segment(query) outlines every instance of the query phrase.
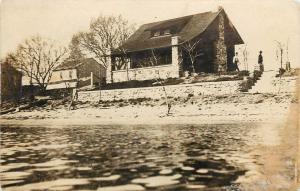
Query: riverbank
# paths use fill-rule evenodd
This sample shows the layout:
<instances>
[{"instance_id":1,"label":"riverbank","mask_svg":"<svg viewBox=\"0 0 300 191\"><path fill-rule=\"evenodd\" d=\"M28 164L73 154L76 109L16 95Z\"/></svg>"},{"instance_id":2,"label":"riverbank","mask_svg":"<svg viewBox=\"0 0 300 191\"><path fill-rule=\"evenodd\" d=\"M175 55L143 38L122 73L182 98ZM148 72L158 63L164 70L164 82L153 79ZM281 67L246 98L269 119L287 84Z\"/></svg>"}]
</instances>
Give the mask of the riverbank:
<instances>
[{"instance_id":1,"label":"riverbank","mask_svg":"<svg viewBox=\"0 0 300 191\"><path fill-rule=\"evenodd\" d=\"M43 124L50 125L68 124L72 125L93 124L188 124L211 124L226 123L249 122L284 122L288 114L291 103L298 102L294 95L286 93L278 94L256 94L238 93L227 95L215 95L189 96L180 98L160 99L142 99L101 102L76 102L75 109L69 111L69 102L61 102L49 101L44 107L37 107L22 111L9 113L1 116L1 123ZM171 103L170 113L166 114L168 109L166 102Z\"/></svg>"}]
</instances>

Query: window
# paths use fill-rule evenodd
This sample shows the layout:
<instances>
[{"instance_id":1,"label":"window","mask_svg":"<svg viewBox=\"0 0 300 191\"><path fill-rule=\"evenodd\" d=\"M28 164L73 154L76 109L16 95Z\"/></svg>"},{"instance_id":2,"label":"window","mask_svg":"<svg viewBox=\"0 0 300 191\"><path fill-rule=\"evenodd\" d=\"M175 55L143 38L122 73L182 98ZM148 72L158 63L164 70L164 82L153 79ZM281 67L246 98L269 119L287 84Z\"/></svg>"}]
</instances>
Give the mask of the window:
<instances>
[{"instance_id":1,"label":"window","mask_svg":"<svg viewBox=\"0 0 300 191\"><path fill-rule=\"evenodd\" d=\"M69 72L69 78L72 79L72 75L73 71L71 69Z\"/></svg>"},{"instance_id":2,"label":"window","mask_svg":"<svg viewBox=\"0 0 300 191\"><path fill-rule=\"evenodd\" d=\"M164 35L170 35L171 33L170 29L166 29L164 32Z\"/></svg>"},{"instance_id":3,"label":"window","mask_svg":"<svg viewBox=\"0 0 300 191\"><path fill-rule=\"evenodd\" d=\"M153 35L155 37L161 36L160 35L160 31L155 31Z\"/></svg>"},{"instance_id":4,"label":"window","mask_svg":"<svg viewBox=\"0 0 300 191\"><path fill-rule=\"evenodd\" d=\"M171 33L171 29L166 29L162 30L161 31L159 30L153 31L152 33L152 37L157 37L166 35L170 35Z\"/></svg>"}]
</instances>

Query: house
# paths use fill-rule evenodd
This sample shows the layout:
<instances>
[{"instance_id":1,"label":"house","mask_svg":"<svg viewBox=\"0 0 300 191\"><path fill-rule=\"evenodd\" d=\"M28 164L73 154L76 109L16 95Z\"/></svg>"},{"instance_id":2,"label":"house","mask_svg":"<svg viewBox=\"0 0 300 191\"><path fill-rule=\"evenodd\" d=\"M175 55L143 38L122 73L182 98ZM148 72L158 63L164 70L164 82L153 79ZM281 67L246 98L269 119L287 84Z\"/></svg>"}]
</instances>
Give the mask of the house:
<instances>
[{"instance_id":1,"label":"house","mask_svg":"<svg viewBox=\"0 0 300 191\"><path fill-rule=\"evenodd\" d=\"M21 97L22 93L22 73L14 68L6 61L1 63L1 102L7 100L15 101L19 99Z\"/></svg>"},{"instance_id":2,"label":"house","mask_svg":"<svg viewBox=\"0 0 300 191\"><path fill-rule=\"evenodd\" d=\"M107 83L118 82L133 80L146 80L158 78L164 79L169 78L177 78L183 76L188 72L201 73L201 72L210 73L226 72L231 70L231 64L235 50L235 45L243 44L243 40L229 19L223 8L220 7L217 12L208 12L157 22L142 25L127 41L118 48L111 52L111 58L107 68Z\"/></svg>"},{"instance_id":3,"label":"house","mask_svg":"<svg viewBox=\"0 0 300 191\"><path fill-rule=\"evenodd\" d=\"M91 86L99 84L99 80L101 83L105 83L106 79L106 71L105 67L104 67L95 60L92 58L85 58L87 59L77 60L66 60L53 71L52 75L47 87L47 90L57 89L76 88L80 88L82 87L91 85Z\"/></svg>"}]
</instances>

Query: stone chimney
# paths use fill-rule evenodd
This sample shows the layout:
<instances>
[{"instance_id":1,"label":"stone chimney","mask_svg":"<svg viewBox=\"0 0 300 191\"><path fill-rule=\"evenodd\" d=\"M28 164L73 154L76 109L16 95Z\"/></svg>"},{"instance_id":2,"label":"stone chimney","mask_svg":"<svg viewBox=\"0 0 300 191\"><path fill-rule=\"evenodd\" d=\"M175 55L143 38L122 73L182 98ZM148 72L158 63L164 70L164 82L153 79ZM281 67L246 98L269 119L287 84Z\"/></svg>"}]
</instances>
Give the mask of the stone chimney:
<instances>
[{"instance_id":1,"label":"stone chimney","mask_svg":"<svg viewBox=\"0 0 300 191\"><path fill-rule=\"evenodd\" d=\"M218 12L222 11L223 9L223 7L222 6L218 6Z\"/></svg>"}]
</instances>

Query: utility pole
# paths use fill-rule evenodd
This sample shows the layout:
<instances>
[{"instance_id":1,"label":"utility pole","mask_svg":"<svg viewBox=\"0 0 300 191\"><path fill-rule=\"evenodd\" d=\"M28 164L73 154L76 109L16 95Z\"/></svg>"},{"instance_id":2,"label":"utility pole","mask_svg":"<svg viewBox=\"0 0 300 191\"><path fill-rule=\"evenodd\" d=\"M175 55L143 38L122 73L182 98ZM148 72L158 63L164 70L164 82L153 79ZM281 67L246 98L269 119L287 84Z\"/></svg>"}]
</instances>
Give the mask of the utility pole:
<instances>
[{"instance_id":1,"label":"utility pole","mask_svg":"<svg viewBox=\"0 0 300 191\"><path fill-rule=\"evenodd\" d=\"M101 76L102 78L101 73L101 67L99 64L99 80L98 78L99 82L99 85L98 83L99 87L99 104L101 100Z\"/></svg>"},{"instance_id":2,"label":"utility pole","mask_svg":"<svg viewBox=\"0 0 300 191\"><path fill-rule=\"evenodd\" d=\"M281 68L282 70L282 66L283 62L282 63L283 50L281 46L280 48L281 60Z\"/></svg>"}]
</instances>

